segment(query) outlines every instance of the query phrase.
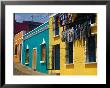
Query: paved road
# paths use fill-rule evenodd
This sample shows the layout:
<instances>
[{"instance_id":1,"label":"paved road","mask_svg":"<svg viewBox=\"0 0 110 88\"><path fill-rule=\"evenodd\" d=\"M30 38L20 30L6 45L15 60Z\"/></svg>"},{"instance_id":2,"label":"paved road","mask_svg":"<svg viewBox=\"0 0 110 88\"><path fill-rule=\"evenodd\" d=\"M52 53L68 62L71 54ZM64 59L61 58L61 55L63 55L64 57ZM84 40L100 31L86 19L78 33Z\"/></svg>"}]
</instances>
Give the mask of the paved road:
<instances>
[{"instance_id":1,"label":"paved road","mask_svg":"<svg viewBox=\"0 0 110 88\"><path fill-rule=\"evenodd\" d=\"M32 69L25 66L19 63L13 63L13 74L16 75L47 75L42 73L32 70Z\"/></svg>"}]
</instances>

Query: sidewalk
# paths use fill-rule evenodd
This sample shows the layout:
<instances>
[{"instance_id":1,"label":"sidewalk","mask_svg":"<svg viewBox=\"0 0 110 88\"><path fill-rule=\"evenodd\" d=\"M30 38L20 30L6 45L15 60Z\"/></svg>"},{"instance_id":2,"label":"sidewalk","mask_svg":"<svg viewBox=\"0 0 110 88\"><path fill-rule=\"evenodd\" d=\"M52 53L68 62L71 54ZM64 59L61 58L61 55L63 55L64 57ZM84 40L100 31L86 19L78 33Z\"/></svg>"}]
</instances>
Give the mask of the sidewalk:
<instances>
[{"instance_id":1,"label":"sidewalk","mask_svg":"<svg viewBox=\"0 0 110 88\"><path fill-rule=\"evenodd\" d=\"M35 71L34 70L23 65L19 63L13 63L13 75L48 75L46 74L45 74Z\"/></svg>"}]
</instances>

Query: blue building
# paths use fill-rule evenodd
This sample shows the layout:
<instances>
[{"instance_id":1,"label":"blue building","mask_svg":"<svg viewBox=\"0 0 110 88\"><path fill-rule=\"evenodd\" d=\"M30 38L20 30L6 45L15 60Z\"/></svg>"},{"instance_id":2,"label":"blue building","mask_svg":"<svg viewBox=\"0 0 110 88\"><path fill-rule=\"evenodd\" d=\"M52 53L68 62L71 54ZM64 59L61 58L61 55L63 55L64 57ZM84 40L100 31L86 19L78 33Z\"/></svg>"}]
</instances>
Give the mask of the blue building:
<instances>
[{"instance_id":1,"label":"blue building","mask_svg":"<svg viewBox=\"0 0 110 88\"><path fill-rule=\"evenodd\" d=\"M49 27L48 29L49 22L47 22L43 24L31 31L23 36L23 40L22 45L23 49L22 47L22 64L28 66L28 67L34 69L32 70L37 70L39 72L48 74L47 66L49 55Z\"/></svg>"}]
</instances>

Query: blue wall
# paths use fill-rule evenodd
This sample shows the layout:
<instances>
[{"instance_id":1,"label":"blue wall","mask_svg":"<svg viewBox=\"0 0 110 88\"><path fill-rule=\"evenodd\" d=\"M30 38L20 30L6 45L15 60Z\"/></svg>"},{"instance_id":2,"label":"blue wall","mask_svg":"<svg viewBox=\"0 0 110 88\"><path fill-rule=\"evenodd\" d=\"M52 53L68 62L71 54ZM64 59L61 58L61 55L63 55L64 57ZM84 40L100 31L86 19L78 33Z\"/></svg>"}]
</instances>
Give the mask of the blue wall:
<instances>
[{"instance_id":1,"label":"blue wall","mask_svg":"<svg viewBox=\"0 0 110 88\"><path fill-rule=\"evenodd\" d=\"M41 56L41 45L40 44L42 43L43 39L43 37L46 43L46 58L48 62L49 54L49 29L47 29L31 37L27 39L25 39L25 38L36 31L41 30L46 26L48 27L48 22L47 22L42 25L38 27L32 31L23 36L23 40L24 38L22 45L23 49L22 47L22 64L25 65L26 52L27 44L29 48L29 66L28 67L32 68L32 64L33 54L33 48L37 48L37 53L36 57L37 55L36 65L36 69L38 72L47 73L48 73L48 70L46 70L46 62L44 63L40 63L41 59L42 59Z\"/></svg>"}]
</instances>

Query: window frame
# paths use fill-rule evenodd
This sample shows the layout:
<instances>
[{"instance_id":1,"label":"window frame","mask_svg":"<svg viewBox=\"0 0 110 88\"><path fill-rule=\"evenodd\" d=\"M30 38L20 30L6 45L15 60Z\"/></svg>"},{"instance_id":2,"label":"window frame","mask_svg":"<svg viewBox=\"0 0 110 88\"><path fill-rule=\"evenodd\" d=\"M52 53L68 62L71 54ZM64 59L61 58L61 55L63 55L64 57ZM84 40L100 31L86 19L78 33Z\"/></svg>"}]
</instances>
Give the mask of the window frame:
<instances>
[{"instance_id":1,"label":"window frame","mask_svg":"<svg viewBox=\"0 0 110 88\"><path fill-rule=\"evenodd\" d=\"M40 63L44 63L45 62L47 57L46 52L47 52L46 48L46 44L41 44L41 59ZM45 49L45 59L43 61L43 46Z\"/></svg>"},{"instance_id":2,"label":"window frame","mask_svg":"<svg viewBox=\"0 0 110 88\"><path fill-rule=\"evenodd\" d=\"M29 49L26 49L26 58L25 58L25 65L29 65ZM28 53L27 53L27 50L28 50ZM26 59L28 62L26 62ZM28 56L27 55L28 54ZM28 57L28 58L27 58Z\"/></svg>"},{"instance_id":3,"label":"window frame","mask_svg":"<svg viewBox=\"0 0 110 88\"><path fill-rule=\"evenodd\" d=\"M59 25L60 27L59 17L58 20L57 25L59 26L55 27L56 25L55 26L56 20L54 17L53 26L53 36L56 37L60 36L60 29ZM57 31L58 30L59 31L57 35L55 31Z\"/></svg>"},{"instance_id":4,"label":"window frame","mask_svg":"<svg viewBox=\"0 0 110 88\"><path fill-rule=\"evenodd\" d=\"M95 51L96 49L95 54L96 58L95 56L95 61L88 61L90 60L87 61L88 58L86 57L90 57L86 55L88 55L87 49L88 45L87 47L87 42L88 40L86 38L85 43L85 64L88 64L97 63L97 34L92 34L90 35L95 37L95 47L96 47Z\"/></svg>"},{"instance_id":5,"label":"window frame","mask_svg":"<svg viewBox=\"0 0 110 88\"><path fill-rule=\"evenodd\" d=\"M60 70L61 67L57 68L56 65L56 55L57 51L56 53L56 47L58 47L59 45L59 66L61 66L60 61L61 58L60 57L60 44L54 44L56 45L52 45L52 69L55 70ZM57 66L58 66L58 65L57 64Z\"/></svg>"},{"instance_id":6,"label":"window frame","mask_svg":"<svg viewBox=\"0 0 110 88\"><path fill-rule=\"evenodd\" d=\"M66 53L66 57L65 55L66 59L65 64L68 65L74 64L74 42L71 42L73 46L71 47L73 48L71 48L73 52L71 53L73 54L72 57L72 62L70 62L70 55L69 57L70 53L69 55L70 50L69 47L69 43L66 43L66 48L65 49ZM68 51L68 56L67 54Z\"/></svg>"}]
</instances>

